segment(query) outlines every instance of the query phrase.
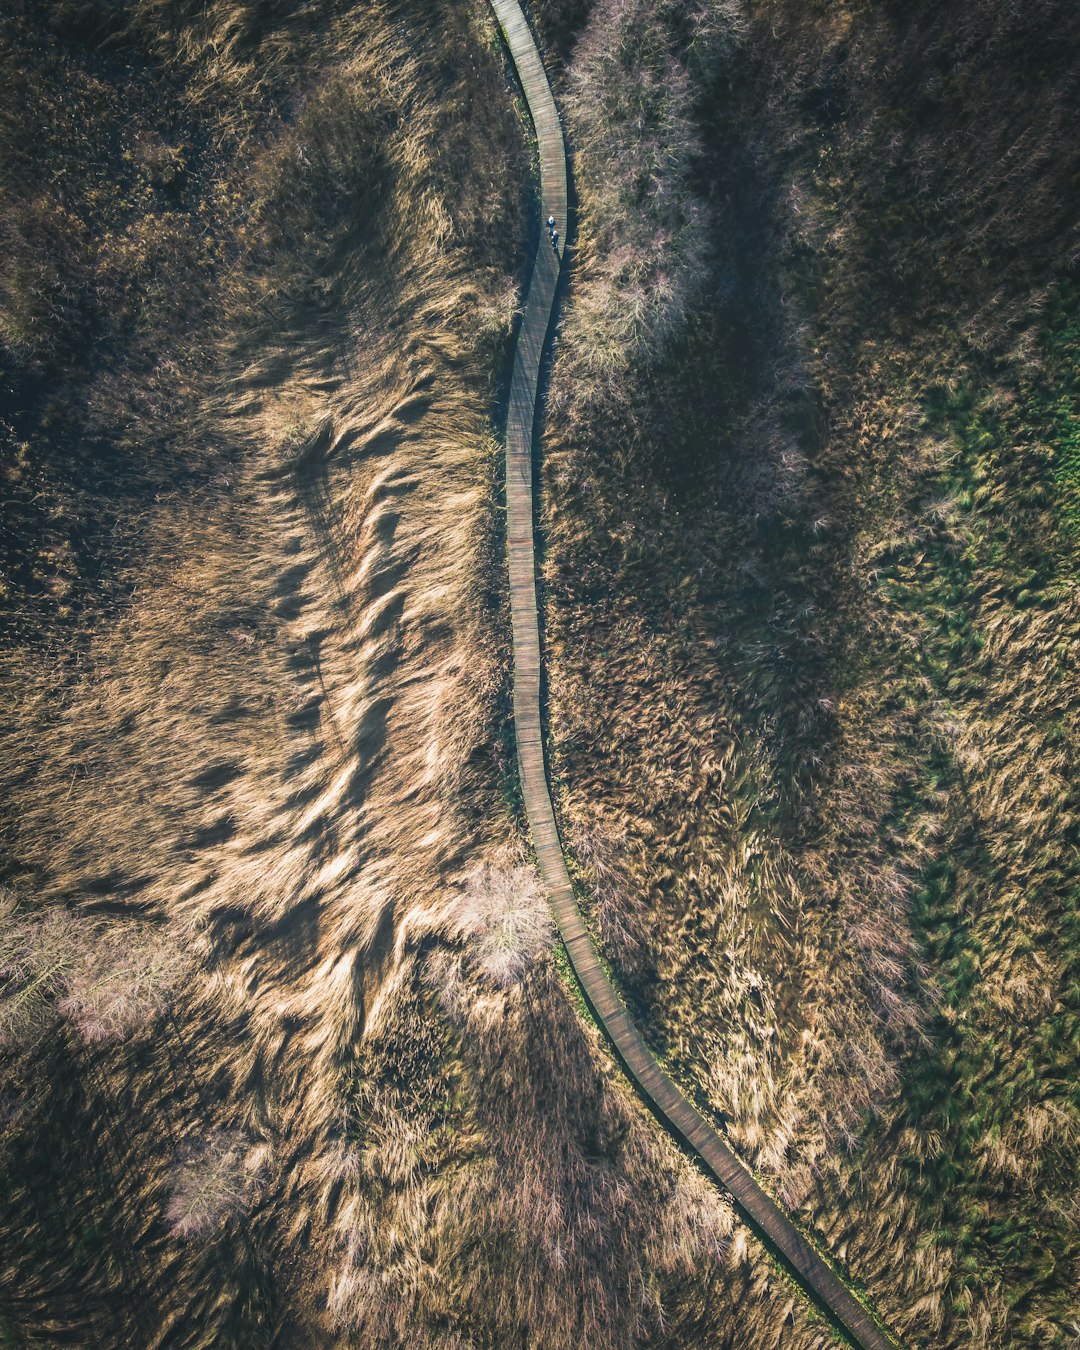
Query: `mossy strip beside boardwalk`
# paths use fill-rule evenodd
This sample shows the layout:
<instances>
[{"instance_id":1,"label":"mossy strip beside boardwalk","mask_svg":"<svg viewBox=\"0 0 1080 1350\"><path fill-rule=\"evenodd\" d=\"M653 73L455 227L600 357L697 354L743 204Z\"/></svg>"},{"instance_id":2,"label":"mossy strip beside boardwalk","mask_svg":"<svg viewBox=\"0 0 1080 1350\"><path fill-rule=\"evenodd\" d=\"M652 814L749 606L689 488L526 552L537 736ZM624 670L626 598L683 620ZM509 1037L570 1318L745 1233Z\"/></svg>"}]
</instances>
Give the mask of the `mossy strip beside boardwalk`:
<instances>
[{"instance_id":1,"label":"mossy strip beside boardwalk","mask_svg":"<svg viewBox=\"0 0 1080 1350\"><path fill-rule=\"evenodd\" d=\"M666 1128L728 1191L749 1225L785 1263L818 1306L861 1350L894 1350L895 1343L758 1184L743 1163L668 1078L646 1046L606 974L577 907L555 821L545 764L541 718L541 657L537 600L533 489L534 437L541 358L554 312L561 263L544 230L541 234L514 357L506 432L507 528L514 660L513 702L518 762L525 809L542 876L563 942L582 990L632 1080ZM526 96L539 147L542 218L554 216L561 241L566 239L568 175L562 128L539 52L518 0L491 0Z\"/></svg>"}]
</instances>

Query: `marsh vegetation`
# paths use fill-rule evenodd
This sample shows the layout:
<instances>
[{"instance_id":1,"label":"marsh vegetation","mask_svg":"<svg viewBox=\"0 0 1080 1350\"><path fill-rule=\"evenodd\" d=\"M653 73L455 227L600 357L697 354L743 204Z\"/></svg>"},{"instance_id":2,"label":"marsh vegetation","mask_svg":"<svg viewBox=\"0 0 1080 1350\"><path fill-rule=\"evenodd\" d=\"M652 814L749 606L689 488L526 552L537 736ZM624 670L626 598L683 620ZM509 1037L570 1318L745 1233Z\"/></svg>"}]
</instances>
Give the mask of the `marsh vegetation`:
<instances>
[{"instance_id":1,"label":"marsh vegetation","mask_svg":"<svg viewBox=\"0 0 1080 1350\"><path fill-rule=\"evenodd\" d=\"M1075 919L1077 599L1073 495L1076 286L1076 16L1065 6L970 6L947 16L922 6L665 5L594 5L570 49L566 79L582 201L581 265L555 367L545 481L552 726L565 826L595 930L655 1046L797 1214L828 1241L912 1344L1064 1346L1075 1333L1073 1174L1077 1161ZM612 277L609 242L645 228L663 256L639 312L666 306L627 343L611 329L625 365L608 381L595 364L623 277ZM607 174L621 133L645 141L650 172L622 199ZM549 44L558 51L558 23L575 15L552 4Z\"/></svg>"},{"instance_id":2,"label":"marsh vegetation","mask_svg":"<svg viewBox=\"0 0 1080 1350\"><path fill-rule=\"evenodd\" d=\"M0 1342L62 1346L827 1346L833 1336L628 1091L566 978L522 831L514 782L498 446L506 353L531 238L528 122L482 1L22 0L0 16L0 472L3 481L0 988ZM794 4L784 0L542 0L533 11L567 121L580 200L574 270L555 353L543 455L544 594L558 805L590 924L655 1049L787 1206L832 1249L913 1346L1061 1346L1075 1338L1078 509L1076 16L1069 5Z\"/></svg>"}]
</instances>

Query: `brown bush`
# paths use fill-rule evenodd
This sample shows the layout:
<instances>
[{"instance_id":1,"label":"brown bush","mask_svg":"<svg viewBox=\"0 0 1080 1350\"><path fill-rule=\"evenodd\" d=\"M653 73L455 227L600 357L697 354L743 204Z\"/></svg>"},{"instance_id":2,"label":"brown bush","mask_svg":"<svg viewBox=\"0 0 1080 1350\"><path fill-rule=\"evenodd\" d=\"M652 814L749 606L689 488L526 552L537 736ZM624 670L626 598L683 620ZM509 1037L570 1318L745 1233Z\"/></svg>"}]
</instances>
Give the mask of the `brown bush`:
<instances>
[{"instance_id":1,"label":"brown bush","mask_svg":"<svg viewBox=\"0 0 1080 1350\"><path fill-rule=\"evenodd\" d=\"M499 987L506 988L518 983L535 963L550 950L554 936L553 923L545 892L534 869L525 867L501 870L486 864L470 877L455 905L455 922L469 939L472 958L479 971Z\"/></svg>"}]
</instances>

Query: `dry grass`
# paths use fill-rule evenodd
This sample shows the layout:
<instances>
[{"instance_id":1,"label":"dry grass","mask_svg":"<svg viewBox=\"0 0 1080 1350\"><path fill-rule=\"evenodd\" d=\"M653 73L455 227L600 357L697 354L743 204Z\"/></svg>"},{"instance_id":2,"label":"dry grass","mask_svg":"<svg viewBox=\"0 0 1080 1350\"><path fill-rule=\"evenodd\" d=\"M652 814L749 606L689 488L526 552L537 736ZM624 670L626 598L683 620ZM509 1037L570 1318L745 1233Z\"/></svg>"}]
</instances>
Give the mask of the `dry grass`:
<instances>
[{"instance_id":1,"label":"dry grass","mask_svg":"<svg viewBox=\"0 0 1080 1350\"><path fill-rule=\"evenodd\" d=\"M692 116L692 89L688 73L673 55L650 4L627 5L613 1L596 7L575 49L564 106L576 134L580 175L587 188L581 211L582 238L588 240L584 283L577 296L569 331L578 372L574 405L614 399L629 366L659 359L682 324L703 275L707 233L705 206L692 189L693 164L701 149Z\"/></svg>"},{"instance_id":2,"label":"dry grass","mask_svg":"<svg viewBox=\"0 0 1080 1350\"><path fill-rule=\"evenodd\" d=\"M634 1101L567 994L514 819L505 736L506 656L491 407L522 254L524 149L490 15L481 3L272 6L133 2L22 7L4 21L1 226L13 259L0 290L9 543L5 550L4 740L5 994L33 991L35 1036L4 1049L0 1109L0 1327L44 1344L237 1345L825 1346L831 1337ZM583 259L556 367L546 485L553 708L566 823L602 941L670 1063L729 1121L733 1139L863 1281L914 1345L1067 1344L1074 1205L1075 925L1075 539L1067 512L1075 305L1059 271L1074 249L1066 110L1074 21L1060 6L927 12L748 4L586 6L553 0L538 15L553 52L581 43L564 85L581 173ZM176 991L154 974L174 932L193 971ZM648 178L610 173L610 163L651 165Z\"/></svg>"},{"instance_id":3,"label":"dry grass","mask_svg":"<svg viewBox=\"0 0 1080 1350\"><path fill-rule=\"evenodd\" d=\"M465 963L445 1000L445 954L435 950L419 970L421 1001L402 997L349 1075L351 1106L337 1160L326 1176L327 1203L340 1236L341 1257L329 1304L337 1325L363 1345L515 1344L522 1340L554 1346L757 1344L776 1309L777 1277L747 1245L745 1232L734 1225L730 1204L661 1138L578 1020L549 962L538 964L516 986L492 993L491 981ZM832 1337L808 1323L796 1297L779 1284L779 1311L791 1313L791 1344L825 1346Z\"/></svg>"},{"instance_id":4,"label":"dry grass","mask_svg":"<svg viewBox=\"0 0 1080 1350\"><path fill-rule=\"evenodd\" d=\"M1 304L10 408L4 471L12 502L2 687L14 714L3 734L4 866L36 964L9 968L17 994L69 949L55 934L94 935L74 1004L66 966L48 977L48 1035L5 1051L0 1172L0 1326L33 1342L72 1345L583 1345L754 1343L775 1311L776 1274L732 1224L730 1209L657 1134L577 1015L549 951L550 925L515 831L503 721L507 687L495 444L488 419L522 257L525 143L486 5L198 6L136 0L125 6L65 3L5 19L4 224L23 252ZM176 934L191 968L162 1019L142 996L163 934ZM797 1305L789 1344L820 1347L829 1338ZM63 128L78 114L85 130L68 146ZM22 118L41 125L33 150Z\"/></svg>"},{"instance_id":5,"label":"dry grass","mask_svg":"<svg viewBox=\"0 0 1080 1350\"><path fill-rule=\"evenodd\" d=\"M513 185L523 146L488 23L466 9L338 8L245 33L238 11L222 5L170 30L154 7L132 6L112 42L150 62L147 83L182 90L192 111L186 138L212 151L193 204L228 255L210 287L184 288L185 256L168 263L192 310L176 335L153 296L141 298L135 325L187 366L174 382L168 424L121 324L108 335L111 356L81 370L61 331L32 353L71 420L88 416L104 440L133 404L119 474L138 501L110 500L119 541L83 532L81 565L111 585L84 585L80 605L58 615L48 585L19 594L22 642L6 652L7 693L19 713L5 744L8 876L55 923L62 913L120 940L137 919L180 925L200 968L176 1006L177 1030L138 1036L76 1071L90 1098L47 1096L12 1140L5 1239L15 1322L32 1336L48 1323L80 1336L78 1254L49 1221L30 1222L34 1189L49 1184L31 1137L60 1138L70 1173L61 1192L109 1246L140 1251L143 1325L125 1343L197 1335L249 1346L274 1334L267 1289L290 1290L295 1236L314 1223L312 1180L337 1118L340 1064L411 968L417 944L441 924L437 895L477 849L499 797L497 713L503 678L491 584L495 447L484 419L506 313L519 211ZM191 1252L173 1250L178 1190L170 1159L199 1140L233 1139L239 1129L258 1141L287 1140L268 1162L263 1198L248 1235L227 1231ZM55 473L64 446L35 431L21 471L65 529L78 529L80 502ZM101 1111L116 1118L116 1145L132 1158L119 1215L76 1140ZM279 1315L312 1333L329 1290L318 1229L304 1244L312 1265ZM132 1296L134 1272L95 1269L90 1309ZM100 256L78 282L91 298L125 262ZM106 85L111 62L90 39L78 57ZM152 199L127 231L162 239ZM150 127L139 142L154 174L166 159ZM65 34L94 24L58 9ZM468 125L480 101L506 109ZM84 1003L68 1012L89 1025Z\"/></svg>"},{"instance_id":6,"label":"dry grass","mask_svg":"<svg viewBox=\"0 0 1080 1350\"><path fill-rule=\"evenodd\" d=\"M182 935L127 922L95 923L54 905L39 913L20 911L10 896L0 913L0 1044L31 1047L61 1017L86 1043L122 1039L136 1028L161 1016L169 1007L191 968Z\"/></svg>"},{"instance_id":7,"label":"dry grass","mask_svg":"<svg viewBox=\"0 0 1080 1350\"><path fill-rule=\"evenodd\" d=\"M913 1344L1067 1344L1073 1319L1068 1179L1076 1164L1075 856L1075 538L1069 512L1075 443L1075 290L1065 279L1075 253L1075 18L1058 5L1019 10L979 5L942 23L924 8L748 5L728 31L739 69L697 72L689 36L663 5L599 8L571 63L582 60L569 122L581 164L584 276L567 314L551 399L556 418L545 450L552 717L566 826L601 941L669 1063L728 1121L732 1139L843 1259ZM596 316L621 285L598 261L599 219L617 206L589 157L607 143L599 112L611 99L591 55L607 23L614 51L629 15L680 70L667 82L691 121L681 140L699 151L683 188L709 221L698 294L657 345L634 348L617 396L598 403L588 354ZM1026 1157L1023 1186L1005 1178Z\"/></svg>"}]
</instances>

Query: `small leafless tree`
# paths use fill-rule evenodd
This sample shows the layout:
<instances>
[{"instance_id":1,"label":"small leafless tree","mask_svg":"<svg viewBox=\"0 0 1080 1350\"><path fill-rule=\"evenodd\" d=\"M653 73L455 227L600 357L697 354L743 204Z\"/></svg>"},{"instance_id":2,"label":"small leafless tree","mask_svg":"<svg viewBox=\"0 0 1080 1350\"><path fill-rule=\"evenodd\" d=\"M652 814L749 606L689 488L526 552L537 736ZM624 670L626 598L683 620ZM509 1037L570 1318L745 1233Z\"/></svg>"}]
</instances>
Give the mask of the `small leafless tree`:
<instances>
[{"instance_id":1,"label":"small leafless tree","mask_svg":"<svg viewBox=\"0 0 1080 1350\"><path fill-rule=\"evenodd\" d=\"M230 1220L247 1215L258 1192L262 1177L262 1165L258 1154L239 1131L215 1130L185 1146L174 1167L166 1216L173 1235L185 1239L208 1237Z\"/></svg>"},{"instance_id":2,"label":"small leafless tree","mask_svg":"<svg viewBox=\"0 0 1080 1350\"><path fill-rule=\"evenodd\" d=\"M66 980L79 953L72 915L67 910L53 909L42 915L27 916L20 913L14 896L7 892L0 901L0 1045L32 1047L57 1020L57 997L66 989Z\"/></svg>"},{"instance_id":3,"label":"small leafless tree","mask_svg":"<svg viewBox=\"0 0 1080 1350\"><path fill-rule=\"evenodd\" d=\"M0 908L0 1043L31 1045L60 1017L67 1019L85 1043L121 1038L164 1011L191 965L184 949L167 930L127 921L102 921L81 917L58 905L41 912L21 910L9 894Z\"/></svg>"},{"instance_id":4,"label":"small leafless tree","mask_svg":"<svg viewBox=\"0 0 1080 1350\"><path fill-rule=\"evenodd\" d=\"M58 1004L60 1012L70 1021L82 1039L88 1043L123 1038L140 1025L163 1014L191 964L172 933L157 929L141 930L137 925L113 925L94 934L97 940L86 944L67 977L66 989Z\"/></svg>"}]
</instances>

